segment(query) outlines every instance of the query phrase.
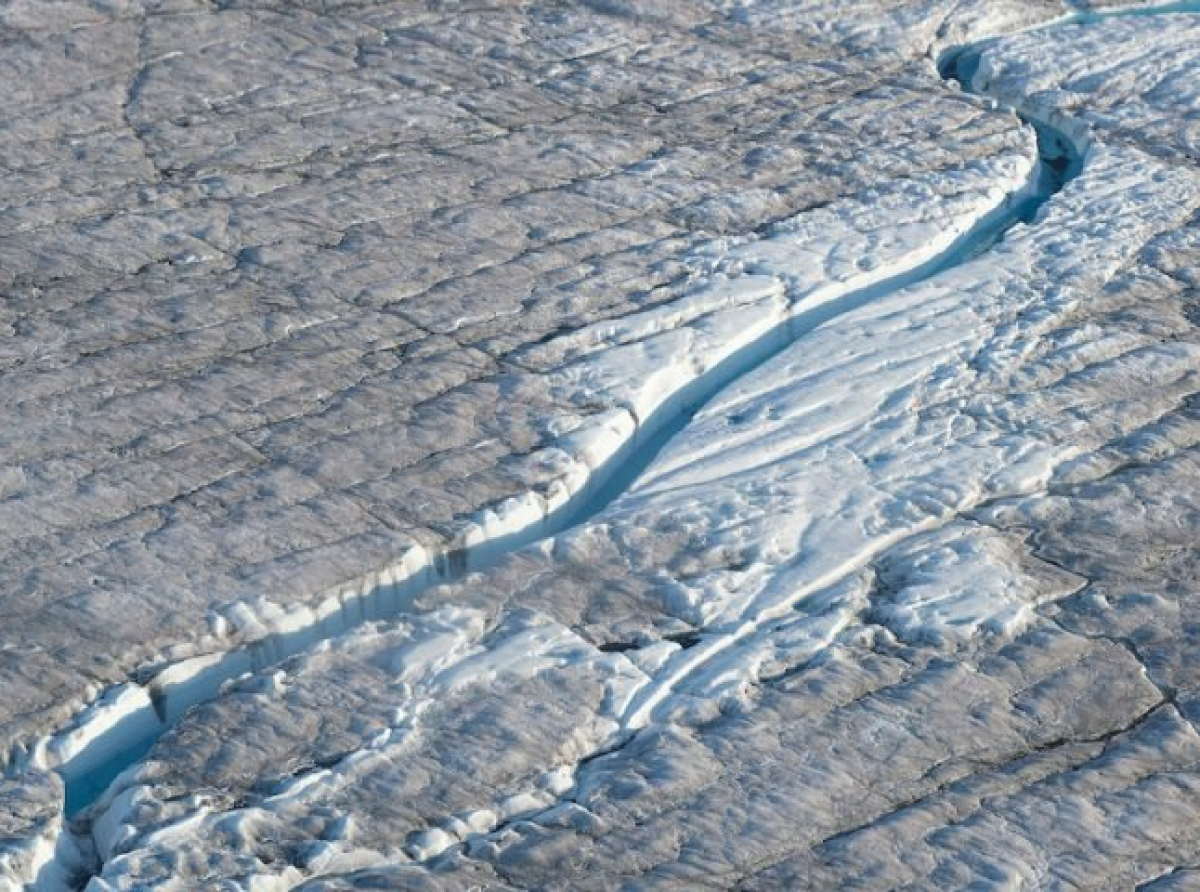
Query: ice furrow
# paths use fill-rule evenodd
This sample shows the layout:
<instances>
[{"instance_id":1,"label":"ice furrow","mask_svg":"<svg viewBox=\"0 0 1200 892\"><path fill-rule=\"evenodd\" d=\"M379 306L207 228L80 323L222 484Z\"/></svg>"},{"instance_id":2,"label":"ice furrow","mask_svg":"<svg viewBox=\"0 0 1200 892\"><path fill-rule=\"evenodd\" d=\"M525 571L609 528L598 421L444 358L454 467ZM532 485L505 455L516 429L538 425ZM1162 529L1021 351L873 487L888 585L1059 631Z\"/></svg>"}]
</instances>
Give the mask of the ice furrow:
<instances>
[{"instance_id":1,"label":"ice furrow","mask_svg":"<svg viewBox=\"0 0 1200 892\"><path fill-rule=\"evenodd\" d=\"M716 660L732 646L760 632L769 624L778 620L813 591L842 581L851 573L870 562L872 555L868 555L844 572L835 572L830 577L813 580L801 575L799 585L796 580L781 579L780 588L794 592L794 599L785 601L728 632L711 636L702 628L700 644L681 654L671 669L659 676L638 694L624 722L625 739L599 755L608 754L628 744L637 732L652 722L654 709L685 683ZM1034 489L1006 493L1003 498L1035 498L1046 490ZM952 520L991 502L994 498L975 503L966 503ZM1089 363L1086 374L1093 376L1105 363ZM896 543L885 540L880 543L879 554L893 547ZM928 528L918 528L911 534L918 535ZM661 496L665 491L659 486L654 492ZM1139 717L1139 721L1155 709L1157 705Z\"/></svg>"},{"instance_id":2,"label":"ice furrow","mask_svg":"<svg viewBox=\"0 0 1200 892\"><path fill-rule=\"evenodd\" d=\"M575 433L574 455L584 469L556 493L497 506L452 549L414 549L399 566L367 588L315 610L275 617L266 637L243 649L194 660L166 669L149 685L131 685L107 695L74 729L42 743L23 759L29 765L59 769L73 788L75 806L88 797L78 791L97 775L105 777L129 761L129 755L113 751L136 738L152 739L176 722L186 709L215 696L224 681L270 666L371 619L398 615L429 585L457 580L520 547L552 537L596 515L620 495L705 402L815 328L883 296L935 276L987 248L1018 222L1035 217L1037 208L1017 207L1025 198L1043 202L1066 181L1050 178L1054 189L1038 194L1028 181L1022 189L1003 194L989 210L927 251L903 258L893 267L864 274L818 294L798 294L785 281L780 291L786 302L775 311L782 319L750 330L754 335L708 365L693 368L691 380L676 381L615 413L598 447L590 432ZM703 640L641 695L626 712L623 731L632 734L652 720L657 706L730 646L757 633L792 610L795 600L844 578L896 542L884 538L878 548L848 567L798 586L793 600L780 599L729 634ZM1184 11L1163 6L1157 13ZM259 622L264 613L244 619Z\"/></svg>"},{"instance_id":3,"label":"ice furrow","mask_svg":"<svg viewBox=\"0 0 1200 892\"><path fill-rule=\"evenodd\" d=\"M646 401L610 415L607 428L574 432L553 447L574 456L575 467L552 492L506 502L488 511L449 548L415 547L396 564L371 578L357 591L342 593L315 608L284 613L260 604L252 616L240 608L222 622L259 625L265 635L243 648L192 659L163 670L149 684L129 684L101 695L70 729L35 743L12 760L13 766L57 769L67 781L70 811L84 807L120 769L142 753L191 706L215 697L223 683L251 671L259 671L367 621L399 614L428 586L458 580L509 552L553 536L595 515L621 494L705 402L815 328L887 294L929 278L982 251L1029 214L1028 202L1044 202L1057 183L1042 170L1029 169L1016 188L989 196L987 205L935 233L916 251L841 282L810 286L782 285L787 301L763 321L724 334L708 363L660 392L648 391Z\"/></svg>"}]
</instances>

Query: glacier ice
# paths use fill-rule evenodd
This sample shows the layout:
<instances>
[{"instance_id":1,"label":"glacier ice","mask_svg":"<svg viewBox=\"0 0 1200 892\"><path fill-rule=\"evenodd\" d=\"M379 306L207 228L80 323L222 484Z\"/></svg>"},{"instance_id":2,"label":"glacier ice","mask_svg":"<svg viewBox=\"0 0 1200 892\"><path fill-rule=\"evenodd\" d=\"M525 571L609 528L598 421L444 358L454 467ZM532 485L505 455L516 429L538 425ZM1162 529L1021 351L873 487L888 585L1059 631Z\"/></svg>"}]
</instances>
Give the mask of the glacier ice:
<instances>
[{"instance_id":1,"label":"glacier ice","mask_svg":"<svg viewBox=\"0 0 1200 892\"><path fill-rule=\"evenodd\" d=\"M11 5L4 24L31 37L11 70L113 72L91 91L17 89L11 102L14 189L5 248L8 406L0 478L10 592L1 655L8 699L0 886L55 888L816 888L1035 884L1099 888L1186 885L1196 856L1193 606L1199 340L1194 331L1200 185L1194 139L1200 20L1181 4L1135 16L1039 4L940 3L572 4L531 14L387 4L279 16L267 10L193 8L181 0L157 9ZM1031 217L1018 209L1045 184L1031 131L1009 107L1073 140L1083 169ZM934 62L967 43L979 51L966 95L940 79ZM64 825L65 804L89 777L96 803Z\"/></svg>"}]
</instances>

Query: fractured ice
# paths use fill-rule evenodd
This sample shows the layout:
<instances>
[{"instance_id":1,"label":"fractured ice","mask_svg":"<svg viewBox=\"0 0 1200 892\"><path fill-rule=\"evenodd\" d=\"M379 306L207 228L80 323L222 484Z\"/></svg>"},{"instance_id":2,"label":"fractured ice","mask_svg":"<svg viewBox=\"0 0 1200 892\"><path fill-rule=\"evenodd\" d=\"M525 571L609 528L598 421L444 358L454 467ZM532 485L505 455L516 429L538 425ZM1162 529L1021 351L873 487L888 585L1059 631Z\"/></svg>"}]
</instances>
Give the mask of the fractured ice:
<instances>
[{"instance_id":1,"label":"fractured ice","mask_svg":"<svg viewBox=\"0 0 1200 892\"><path fill-rule=\"evenodd\" d=\"M25 41L6 62L20 84L8 102L3 373L8 384L0 495L7 586L1 655L8 776L0 789L0 888L461 889L1187 887L1200 854L1194 649L1200 369L1200 181L1196 143L1200 18L1183 5L1083 13L1047 4L770 2L750 4L596 4L469 11L402 3L305 11L15 4L0 15ZM1040 160L1031 119L1082 158L1065 184ZM965 93L939 75L937 62L969 45L974 55ZM75 93L59 82L78 65L97 86Z\"/></svg>"}]
</instances>

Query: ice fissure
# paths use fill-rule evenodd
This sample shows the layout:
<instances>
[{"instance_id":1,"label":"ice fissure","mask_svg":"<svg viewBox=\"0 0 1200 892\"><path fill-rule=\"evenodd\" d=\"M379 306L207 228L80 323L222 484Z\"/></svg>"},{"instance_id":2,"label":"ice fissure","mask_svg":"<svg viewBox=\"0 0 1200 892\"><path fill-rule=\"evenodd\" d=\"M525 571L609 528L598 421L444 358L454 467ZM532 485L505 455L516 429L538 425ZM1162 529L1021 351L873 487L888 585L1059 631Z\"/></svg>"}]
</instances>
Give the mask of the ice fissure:
<instances>
[{"instance_id":1,"label":"ice fissure","mask_svg":"<svg viewBox=\"0 0 1200 892\"><path fill-rule=\"evenodd\" d=\"M1033 222L1040 207L1079 173L1087 155L1086 134L1066 128L1063 121L1038 121L1037 109L1019 109L1037 128L1040 164L1021 188L1000 196L992 208L941 244L816 296L792 294L784 283L782 296L789 306L782 321L740 345L689 381L659 397L647 412L636 406L612 418L597 450L584 449L583 472L559 491L499 506L451 548L414 550L395 568L355 592L317 610L284 617L266 636L242 648L189 660L162 670L148 684L130 684L101 696L73 727L11 759L15 771L27 766L57 770L66 780L70 811L83 808L192 706L216 696L224 682L270 666L367 621L397 615L427 586L458 580L504 554L554 536L596 515L624 490L709 399L814 328L886 294L935 276L986 250L1017 224ZM727 641L714 640L700 642L677 673L636 701L623 731L632 734L642 727L661 698ZM971 90L978 61L978 46L948 51L939 64L942 74ZM1200 4L1187 3L1130 11L1074 14L1056 24L1061 28L1105 17L1196 11Z\"/></svg>"},{"instance_id":2,"label":"ice fissure","mask_svg":"<svg viewBox=\"0 0 1200 892\"><path fill-rule=\"evenodd\" d=\"M664 397L643 417L631 409L613 419L617 442L602 446L582 485L561 502L539 497L507 503L486 512L482 522L462 536L460 544L442 549L416 549L358 593L340 596L336 603L283 618L278 629L240 649L196 658L165 668L148 683L127 685L105 693L81 716L76 726L15 755L13 765L56 769L67 781L69 809L72 813L88 805L120 771L133 762L191 706L216 696L222 684L247 672L261 670L365 622L398 614L428 586L457 581L509 552L549 538L594 516L620 494L708 400L815 328L881 296L931 278L994 245L1013 226L1028 220L1065 182L1048 159L1057 159L1069 141L1054 134L1038 138L1045 155L1017 191L1000 195L994 205L961 231L945 234L943 243L899 260L893 269L883 268L794 301L783 320Z\"/></svg>"}]
</instances>

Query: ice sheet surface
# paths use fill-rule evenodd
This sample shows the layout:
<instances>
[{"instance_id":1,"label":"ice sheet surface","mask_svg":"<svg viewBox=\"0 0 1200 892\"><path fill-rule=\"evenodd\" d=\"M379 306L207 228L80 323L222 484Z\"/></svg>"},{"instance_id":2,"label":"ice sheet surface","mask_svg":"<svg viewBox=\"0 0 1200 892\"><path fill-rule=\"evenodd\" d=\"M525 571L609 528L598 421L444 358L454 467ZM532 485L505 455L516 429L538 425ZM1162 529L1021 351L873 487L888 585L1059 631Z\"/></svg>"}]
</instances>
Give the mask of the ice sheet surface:
<instances>
[{"instance_id":1,"label":"ice sheet surface","mask_svg":"<svg viewBox=\"0 0 1200 892\"><path fill-rule=\"evenodd\" d=\"M1200 17L1179 12L1073 24L1055 4L771 3L454 10L398 4L298 12L17 4L2 13L14 35L5 181L3 428L3 731L12 776L0 790L0 883L93 889L838 888L1185 887L1196 859L1195 601L1200 349L1196 328ZM1011 107L1059 129L1085 155L1081 174L1002 240L972 238L1040 188L1035 137ZM143 736L151 749L69 826L63 826L63 784ZM970 86L1001 104L961 94L932 64L945 49L990 37ZM602 482L646 448L644 472L608 492ZM579 522L540 542L537 530L566 515Z\"/></svg>"}]
</instances>

